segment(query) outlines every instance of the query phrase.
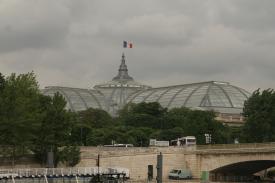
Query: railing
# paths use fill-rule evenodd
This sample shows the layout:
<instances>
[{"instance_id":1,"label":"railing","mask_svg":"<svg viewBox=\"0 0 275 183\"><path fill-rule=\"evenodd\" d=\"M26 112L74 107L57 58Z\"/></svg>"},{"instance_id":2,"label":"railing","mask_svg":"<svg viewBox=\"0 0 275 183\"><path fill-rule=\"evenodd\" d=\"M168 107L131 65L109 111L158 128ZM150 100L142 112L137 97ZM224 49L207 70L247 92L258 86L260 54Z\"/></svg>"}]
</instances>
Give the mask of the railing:
<instances>
[{"instance_id":1,"label":"railing","mask_svg":"<svg viewBox=\"0 0 275 183\"><path fill-rule=\"evenodd\" d=\"M219 144L203 145L197 145L196 148L197 150L214 149L251 149L260 148L275 148L275 142L271 142L269 143L247 143L231 144Z\"/></svg>"},{"instance_id":2,"label":"railing","mask_svg":"<svg viewBox=\"0 0 275 183\"><path fill-rule=\"evenodd\" d=\"M20 178L37 177L41 177L45 176L50 177L54 177L73 176L91 176L99 174L123 174L126 176L124 177L129 177L129 170L125 168L116 167L112 168L94 167L79 167L77 168L39 168L19 169L0 169L0 178Z\"/></svg>"}]
</instances>

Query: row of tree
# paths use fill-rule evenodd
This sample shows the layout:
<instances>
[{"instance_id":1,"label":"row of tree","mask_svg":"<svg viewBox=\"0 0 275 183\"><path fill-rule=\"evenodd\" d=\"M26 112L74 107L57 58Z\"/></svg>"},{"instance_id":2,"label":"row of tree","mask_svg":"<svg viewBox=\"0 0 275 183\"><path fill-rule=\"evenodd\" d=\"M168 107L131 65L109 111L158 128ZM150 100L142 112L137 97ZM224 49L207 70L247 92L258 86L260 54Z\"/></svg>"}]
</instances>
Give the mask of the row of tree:
<instances>
[{"instance_id":1,"label":"row of tree","mask_svg":"<svg viewBox=\"0 0 275 183\"><path fill-rule=\"evenodd\" d=\"M75 113L71 111L66 110L66 102L63 96L57 93L52 97L42 95L39 89L34 73L30 73L17 75L12 74L6 78L0 73L0 144L2 147L0 150L1 157L9 158L13 164L16 159L26 154L34 154L39 161L44 165L46 161L46 154L50 151L54 152L55 156L55 165L62 162L72 166L79 162L79 145L94 146L115 143L129 143L138 146L148 146L150 137L160 140L170 140L189 135L196 136L198 144L205 144L205 134L211 134L212 138L212 143L232 143L236 137L242 142L263 142L275 140L275 94L273 90L255 91L249 99L245 102L244 109L244 115L247 121L242 128L231 128L215 120L215 113L212 111L206 111L192 110L185 108L176 108L168 110L155 102L150 103L130 104L126 105L119 113L117 117L113 118L106 111L91 108L86 110Z\"/></svg>"}]
</instances>

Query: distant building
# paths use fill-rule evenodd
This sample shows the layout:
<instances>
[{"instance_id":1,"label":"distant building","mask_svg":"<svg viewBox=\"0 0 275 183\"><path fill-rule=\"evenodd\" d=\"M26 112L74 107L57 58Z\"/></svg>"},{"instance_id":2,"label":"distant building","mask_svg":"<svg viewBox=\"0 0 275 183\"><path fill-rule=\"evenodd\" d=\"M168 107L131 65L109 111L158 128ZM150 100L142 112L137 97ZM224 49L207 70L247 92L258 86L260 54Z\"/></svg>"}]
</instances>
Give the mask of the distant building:
<instances>
[{"instance_id":1,"label":"distant building","mask_svg":"<svg viewBox=\"0 0 275 183\"><path fill-rule=\"evenodd\" d=\"M111 115L115 116L118 110L122 108L128 103L153 102L159 102L164 107L169 109L177 107L185 107L200 110L214 110L217 114L217 119L229 124L230 125L241 125L243 122L243 118L241 114L243 109L244 101L248 99L250 93L243 89L233 85L227 82L211 81L162 87L154 88L137 82L130 76L129 76L124 54L123 54L117 76L115 76L112 80L105 83L98 84L93 87L93 89L87 89L53 86L49 86L42 90L43 94L52 96L57 92L63 95L67 101L67 108L73 111L78 111L85 110L91 107L94 108L99 108L108 111Z\"/></svg>"}]
</instances>

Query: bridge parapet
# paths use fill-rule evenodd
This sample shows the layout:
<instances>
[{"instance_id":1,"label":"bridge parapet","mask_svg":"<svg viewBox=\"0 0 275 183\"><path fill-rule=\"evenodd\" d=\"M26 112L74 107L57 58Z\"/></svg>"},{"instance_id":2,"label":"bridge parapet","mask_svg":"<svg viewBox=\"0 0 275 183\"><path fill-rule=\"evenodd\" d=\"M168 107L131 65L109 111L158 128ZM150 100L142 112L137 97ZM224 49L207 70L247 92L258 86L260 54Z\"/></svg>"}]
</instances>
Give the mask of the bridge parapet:
<instances>
[{"instance_id":1,"label":"bridge parapet","mask_svg":"<svg viewBox=\"0 0 275 183\"><path fill-rule=\"evenodd\" d=\"M96 159L98 154L103 158L111 157L132 156L155 154L159 154L161 152L164 154L183 154L187 155L190 154L213 153L230 153L255 152L259 151L264 152L275 152L275 142L271 142L269 143L251 143L229 144L216 144L206 145L186 146L174 147L176 146L164 147L127 147L129 148L123 147L81 147L81 158L85 159L89 158Z\"/></svg>"},{"instance_id":2,"label":"bridge parapet","mask_svg":"<svg viewBox=\"0 0 275 183\"><path fill-rule=\"evenodd\" d=\"M161 152L164 154L193 154L196 149L196 146L192 146L184 147L183 146L179 147L174 146L166 147L83 147L82 145L81 150L81 158L85 159L86 158L91 158L96 159L99 153L101 158L126 156L149 155L155 154L156 155L160 153Z\"/></svg>"},{"instance_id":3,"label":"bridge parapet","mask_svg":"<svg viewBox=\"0 0 275 183\"><path fill-rule=\"evenodd\" d=\"M213 149L217 150L215 149L253 149L258 148L256 149L269 148L275 148L275 142L270 142L268 143L247 143L231 144L219 144L203 145L197 145L196 148L198 150Z\"/></svg>"}]
</instances>

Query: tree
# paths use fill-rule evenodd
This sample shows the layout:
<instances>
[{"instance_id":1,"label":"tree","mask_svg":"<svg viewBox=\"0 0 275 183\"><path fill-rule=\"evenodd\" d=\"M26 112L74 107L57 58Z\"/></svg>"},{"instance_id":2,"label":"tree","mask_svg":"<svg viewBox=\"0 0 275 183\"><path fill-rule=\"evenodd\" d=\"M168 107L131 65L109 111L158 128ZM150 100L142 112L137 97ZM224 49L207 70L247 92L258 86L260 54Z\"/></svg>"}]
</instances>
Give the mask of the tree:
<instances>
[{"instance_id":1,"label":"tree","mask_svg":"<svg viewBox=\"0 0 275 183\"><path fill-rule=\"evenodd\" d=\"M55 154L55 163L57 163L64 160L64 154L70 155L71 154L77 155L77 149L71 141L71 133L74 126L74 115L72 112L65 110L66 103L65 99L59 93L55 94L53 98L41 94L34 73L33 72L25 74L12 74L5 78L0 72L0 147L0 153L2 157L10 158L13 166L15 163L16 159L27 153L32 153L31 149L44 164L46 160L46 153L51 150L53 150ZM67 152L73 152L68 154ZM68 164L73 164L72 162Z\"/></svg>"},{"instance_id":2,"label":"tree","mask_svg":"<svg viewBox=\"0 0 275 183\"><path fill-rule=\"evenodd\" d=\"M68 146L63 147L60 152L59 157L60 161L66 164L66 166L68 166L72 167L79 163L80 161L80 148L76 146L72 146L68 145Z\"/></svg>"},{"instance_id":3,"label":"tree","mask_svg":"<svg viewBox=\"0 0 275 183\"><path fill-rule=\"evenodd\" d=\"M135 128L129 129L129 131L127 133L128 138L128 143L130 143L134 145L135 146L145 147L149 145L150 136L154 130L154 129L149 128L145 127L138 127L140 128Z\"/></svg>"},{"instance_id":4,"label":"tree","mask_svg":"<svg viewBox=\"0 0 275 183\"><path fill-rule=\"evenodd\" d=\"M128 133L129 137L135 144L140 145L137 142L142 140L137 140L138 138L149 142L150 137L159 139L160 140L170 140L178 138L184 136L196 136L198 144L205 144L205 134L211 134L212 138L212 143L228 143L230 136L230 129L226 126L219 122L215 120L215 112L211 111L192 110L184 107L178 108L174 108L168 111L165 107L164 109L158 102L146 103L143 102L138 104L128 104L120 111L118 120L121 121L120 125L127 127L131 132ZM144 133L142 128L150 129L150 134Z\"/></svg>"},{"instance_id":5,"label":"tree","mask_svg":"<svg viewBox=\"0 0 275 183\"><path fill-rule=\"evenodd\" d=\"M209 111L193 110L186 108L182 107L180 108L175 108L170 110L165 118L165 123L167 123L163 126L169 126L170 128L174 128L179 127L183 129L183 135L186 136L195 136L197 139L197 143L200 144L205 144L205 134L211 134L212 139L212 143L227 143L229 130L228 132L228 127L223 125L223 124L215 120L215 114L213 111Z\"/></svg>"},{"instance_id":6,"label":"tree","mask_svg":"<svg viewBox=\"0 0 275 183\"><path fill-rule=\"evenodd\" d=\"M81 123L85 124L92 128L100 128L107 127L111 125L112 125L112 117L105 111L100 109L96 109L90 108L89 109L82 111L79 112L79 119Z\"/></svg>"},{"instance_id":7,"label":"tree","mask_svg":"<svg viewBox=\"0 0 275 183\"><path fill-rule=\"evenodd\" d=\"M55 93L53 98L46 96L41 97L40 104L41 104L41 108L43 115L40 120L41 120L41 125L37 128L38 130L36 136L34 151L36 154L36 156L41 163L44 164L46 163L47 152L52 151L54 152L54 159L55 167L60 161L64 160L64 154L63 150L66 150L65 146L72 145L70 141L71 137L71 133L73 128L74 122L73 114L65 109L66 102L63 96L59 93Z\"/></svg>"},{"instance_id":8,"label":"tree","mask_svg":"<svg viewBox=\"0 0 275 183\"><path fill-rule=\"evenodd\" d=\"M89 108L89 109L82 111L78 112L76 116L77 123L76 123L72 133L73 140L78 144L83 145L88 145L87 139L93 131L93 129L106 128L113 126L113 120L111 116L105 111L100 109Z\"/></svg>"},{"instance_id":9,"label":"tree","mask_svg":"<svg viewBox=\"0 0 275 183\"><path fill-rule=\"evenodd\" d=\"M178 137L183 137L184 135L184 130L180 127L174 127L176 128L161 130L161 132L159 134L158 139L169 141L175 139L180 138Z\"/></svg>"},{"instance_id":10,"label":"tree","mask_svg":"<svg viewBox=\"0 0 275 183\"><path fill-rule=\"evenodd\" d=\"M129 104L124 107L119 113L119 119L122 123L122 125L133 127L146 127L150 128L161 129L163 124L162 120L167 111L167 109L162 107L159 103L155 102L151 102L147 103L143 102L142 103L136 104Z\"/></svg>"},{"instance_id":11,"label":"tree","mask_svg":"<svg viewBox=\"0 0 275 183\"><path fill-rule=\"evenodd\" d=\"M0 92L2 92L5 86L5 78L2 74L1 72L0 75Z\"/></svg>"},{"instance_id":12,"label":"tree","mask_svg":"<svg viewBox=\"0 0 275 183\"><path fill-rule=\"evenodd\" d=\"M39 113L39 90L37 81L33 72L30 73L17 75L16 74L12 74L5 79L1 74L0 81L0 141L1 145L9 146L10 147L5 149L10 149L10 153L8 153L12 160L12 165L14 165L16 158L21 155L25 153L28 148L32 145L32 141L34 138L34 133L35 127Z\"/></svg>"},{"instance_id":13,"label":"tree","mask_svg":"<svg viewBox=\"0 0 275 183\"><path fill-rule=\"evenodd\" d=\"M243 135L241 139L242 141L249 142L265 142L274 141L275 139L275 94L274 90L270 89L264 90L262 92L258 89L258 90L254 91L250 98L245 102L244 107L244 117L246 118L246 122L243 128Z\"/></svg>"}]
</instances>

